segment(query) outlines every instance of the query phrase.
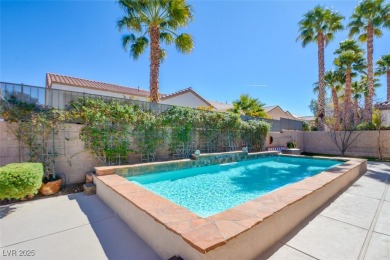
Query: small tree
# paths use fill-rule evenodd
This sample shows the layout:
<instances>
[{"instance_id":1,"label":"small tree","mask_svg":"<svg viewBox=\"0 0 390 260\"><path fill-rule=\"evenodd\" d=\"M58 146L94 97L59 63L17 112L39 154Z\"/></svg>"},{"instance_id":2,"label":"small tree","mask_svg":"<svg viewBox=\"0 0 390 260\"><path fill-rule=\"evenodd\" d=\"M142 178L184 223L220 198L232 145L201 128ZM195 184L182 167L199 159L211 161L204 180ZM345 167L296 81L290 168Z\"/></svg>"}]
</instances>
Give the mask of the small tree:
<instances>
[{"instance_id":1,"label":"small tree","mask_svg":"<svg viewBox=\"0 0 390 260\"><path fill-rule=\"evenodd\" d=\"M334 129L333 129L328 132L330 139L334 142L341 153L343 157L346 151L353 142L359 137L362 132L363 131L356 131L353 129L347 129L343 131L338 131Z\"/></svg>"},{"instance_id":2,"label":"small tree","mask_svg":"<svg viewBox=\"0 0 390 260\"><path fill-rule=\"evenodd\" d=\"M384 120L384 118L381 112L381 110L377 109L375 109L372 116L372 122L378 132L377 141L377 147L378 159L381 160L383 159L382 145L381 140L381 127Z\"/></svg>"}]
</instances>

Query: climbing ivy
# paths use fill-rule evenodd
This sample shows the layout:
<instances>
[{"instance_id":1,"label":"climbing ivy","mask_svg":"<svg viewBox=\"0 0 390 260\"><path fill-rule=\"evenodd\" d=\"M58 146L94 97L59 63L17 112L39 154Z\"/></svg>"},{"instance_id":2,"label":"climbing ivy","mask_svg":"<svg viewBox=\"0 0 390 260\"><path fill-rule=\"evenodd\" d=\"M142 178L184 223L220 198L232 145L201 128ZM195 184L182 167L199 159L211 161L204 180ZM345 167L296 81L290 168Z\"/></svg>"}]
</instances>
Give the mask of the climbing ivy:
<instances>
[{"instance_id":1,"label":"climbing ivy","mask_svg":"<svg viewBox=\"0 0 390 260\"><path fill-rule=\"evenodd\" d=\"M156 116L149 112L140 112L135 123L133 132L134 140L136 144L136 151L141 157L141 162L148 162L156 160L156 152L159 146L163 145L166 134L165 128L163 126L161 118Z\"/></svg>"},{"instance_id":2,"label":"climbing ivy","mask_svg":"<svg viewBox=\"0 0 390 260\"><path fill-rule=\"evenodd\" d=\"M29 148L32 160L42 162L46 168L47 173L54 173L53 163L45 162L53 159L56 155L55 147L49 147L49 140L55 141L53 135L57 134L59 124L66 122L75 122L83 125L79 137L85 144L85 149L95 156L104 165L116 165L128 163L131 155L139 155L142 161L156 161L156 151L161 149L167 145L172 158L187 158L197 149L202 149L202 152L216 152L240 150L244 145L253 150L262 150L263 142L270 128L268 123L255 120L244 122L238 114L209 111L178 107L173 107L163 113L158 114L142 110L136 105L114 100L109 102L99 99L83 98L72 101L66 111L62 111L41 107L14 99L10 99L8 103L13 105L13 109L3 109L2 114L8 123L16 123L15 136Z\"/></svg>"},{"instance_id":3,"label":"climbing ivy","mask_svg":"<svg viewBox=\"0 0 390 260\"><path fill-rule=\"evenodd\" d=\"M138 108L138 107L117 101L106 102L101 99L80 98L70 103L70 112L73 119L78 120L84 124L79 136L81 140L85 142L85 148L93 154L104 165L113 165L122 164L128 162L128 157L132 150L130 137L132 130L132 126L137 119L138 114L142 112Z\"/></svg>"},{"instance_id":4,"label":"climbing ivy","mask_svg":"<svg viewBox=\"0 0 390 260\"><path fill-rule=\"evenodd\" d=\"M196 140L196 130L199 125L199 117L200 111L195 109L180 107L173 107L161 114L163 124L170 130L169 141L169 150L172 157L177 158L188 158L193 152L195 148Z\"/></svg>"},{"instance_id":5,"label":"climbing ivy","mask_svg":"<svg viewBox=\"0 0 390 260\"><path fill-rule=\"evenodd\" d=\"M42 163L44 170L44 176L45 180L56 179L55 166L55 158L58 154L55 145L55 136L58 134L60 126L67 118L67 112L35 104L21 100L12 95L1 104L0 112L7 123L8 128L15 136L19 143L20 153L18 154L22 154L24 149L27 149L29 157L29 161L34 162Z\"/></svg>"},{"instance_id":6,"label":"climbing ivy","mask_svg":"<svg viewBox=\"0 0 390 260\"><path fill-rule=\"evenodd\" d=\"M244 123L243 121L241 129L242 127L241 137L245 146L251 151L260 151L264 149L264 141L270 129L270 124L266 122L257 120L250 120L245 122Z\"/></svg>"}]
</instances>

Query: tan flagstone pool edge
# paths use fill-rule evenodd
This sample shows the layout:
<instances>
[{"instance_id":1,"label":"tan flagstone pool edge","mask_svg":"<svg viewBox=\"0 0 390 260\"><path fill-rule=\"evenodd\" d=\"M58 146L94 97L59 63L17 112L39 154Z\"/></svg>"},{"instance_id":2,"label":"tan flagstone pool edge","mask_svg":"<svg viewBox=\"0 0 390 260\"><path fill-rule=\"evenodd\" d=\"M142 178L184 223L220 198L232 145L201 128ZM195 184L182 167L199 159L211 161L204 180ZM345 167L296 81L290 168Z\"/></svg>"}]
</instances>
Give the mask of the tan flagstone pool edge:
<instances>
[{"instance_id":1,"label":"tan flagstone pool edge","mask_svg":"<svg viewBox=\"0 0 390 260\"><path fill-rule=\"evenodd\" d=\"M253 254L247 250L243 253L251 257L259 254L289 232L297 225L341 190L352 183L355 179L366 171L367 164L366 160L356 159L346 159L344 163L331 169L237 206L233 208L207 218L203 218L184 208L143 188L128 181L123 177L115 174L100 176L95 176L94 180L97 187L97 194L120 215L122 219L162 257L166 258L176 254L186 258L192 258L207 259L211 257L221 257L233 254L240 250L240 239L244 244L251 244L254 229L260 230L269 228L273 225L270 231L263 234L259 231L255 232L261 235ZM134 219L136 210L141 211L143 216L141 220ZM179 244L183 247L188 246L195 250L179 248L171 243ZM126 207L130 207L132 205L132 212L124 213ZM108 196L121 198L119 203ZM150 222L148 227L140 228L146 222ZM155 230L146 230L150 226L155 226ZM279 224L274 223L276 219L281 219Z\"/></svg>"}]
</instances>

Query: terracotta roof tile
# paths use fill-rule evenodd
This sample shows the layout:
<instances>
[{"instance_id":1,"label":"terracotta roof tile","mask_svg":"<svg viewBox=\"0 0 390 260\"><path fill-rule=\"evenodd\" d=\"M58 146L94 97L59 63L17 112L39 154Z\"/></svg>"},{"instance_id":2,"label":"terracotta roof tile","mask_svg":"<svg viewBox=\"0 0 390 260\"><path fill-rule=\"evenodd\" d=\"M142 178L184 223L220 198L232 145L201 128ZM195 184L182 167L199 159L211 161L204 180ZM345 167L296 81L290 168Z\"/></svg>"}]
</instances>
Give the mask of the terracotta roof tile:
<instances>
[{"instance_id":1,"label":"terracotta roof tile","mask_svg":"<svg viewBox=\"0 0 390 260\"><path fill-rule=\"evenodd\" d=\"M378 109L382 109L387 110L385 109L390 109L390 100L385 100L387 101L381 102L376 104L375 107Z\"/></svg>"},{"instance_id":2,"label":"terracotta roof tile","mask_svg":"<svg viewBox=\"0 0 390 260\"><path fill-rule=\"evenodd\" d=\"M150 92L145 90L127 87L122 86L113 84L89 80L74 77L59 75L57 74L47 73L46 78L46 87L51 89L52 84L56 83L58 84L69 85L79 87L83 87L87 88L119 93L124 94L138 96L148 97L150 94Z\"/></svg>"},{"instance_id":3,"label":"terracotta roof tile","mask_svg":"<svg viewBox=\"0 0 390 260\"><path fill-rule=\"evenodd\" d=\"M215 101L209 101L210 104L218 111L222 112L226 112L230 109L234 107L233 106L232 104L223 103Z\"/></svg>"}]
</instances>

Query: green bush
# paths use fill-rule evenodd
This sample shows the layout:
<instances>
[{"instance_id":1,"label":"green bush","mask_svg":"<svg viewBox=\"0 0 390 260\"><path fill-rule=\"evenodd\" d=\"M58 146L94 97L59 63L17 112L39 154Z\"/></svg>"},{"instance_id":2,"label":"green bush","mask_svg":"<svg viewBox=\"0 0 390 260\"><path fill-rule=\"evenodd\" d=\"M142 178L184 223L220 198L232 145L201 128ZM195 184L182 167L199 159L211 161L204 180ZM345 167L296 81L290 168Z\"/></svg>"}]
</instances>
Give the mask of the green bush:
<instances>
[{"instance_id":1,"label":"green bush","mask_svg":"<svg viewBox=\"0 0 390 260\"><path fill-rule=\"evenodd\" d=\"M293 142L288 142L287 144L287 148L297 148L298 146L296 142L292 141Z\"/></svg>"},{"instance_id":2,"label":"green bush","mask_svg":"<svg viewBox=\"0 0 390 260\"><path fill-rule=\"evenodd\" d=\"M13 163L2 167L0 167L0 200L5 199L18 199L26 197L28 195L36 194L38 191L42 183L43 173L43 167L41 163Z\"/></svg>"},{"instance_id":3,"label":"green bush","mask_svg":"<svg viewBox=\"0 0 390 260\"><path fill-rule=\"evenodd\" d=\"M308 123L304 121L303 122L303 126L302 124L303 130L304 131L310 131L311 129Z\"/></svg>"},{"instance_id":4,"label":"green bush","mask_svg":"<svg viewBox=\"0 0 390 260\"><path fill-rule=\"evenodd\" d=\"M367 123L368 122L365 122L361 123L355 128L360 131L367 130L376 130L376 129L375 125L371 122Z\"/></svg>"}]
</instances>

